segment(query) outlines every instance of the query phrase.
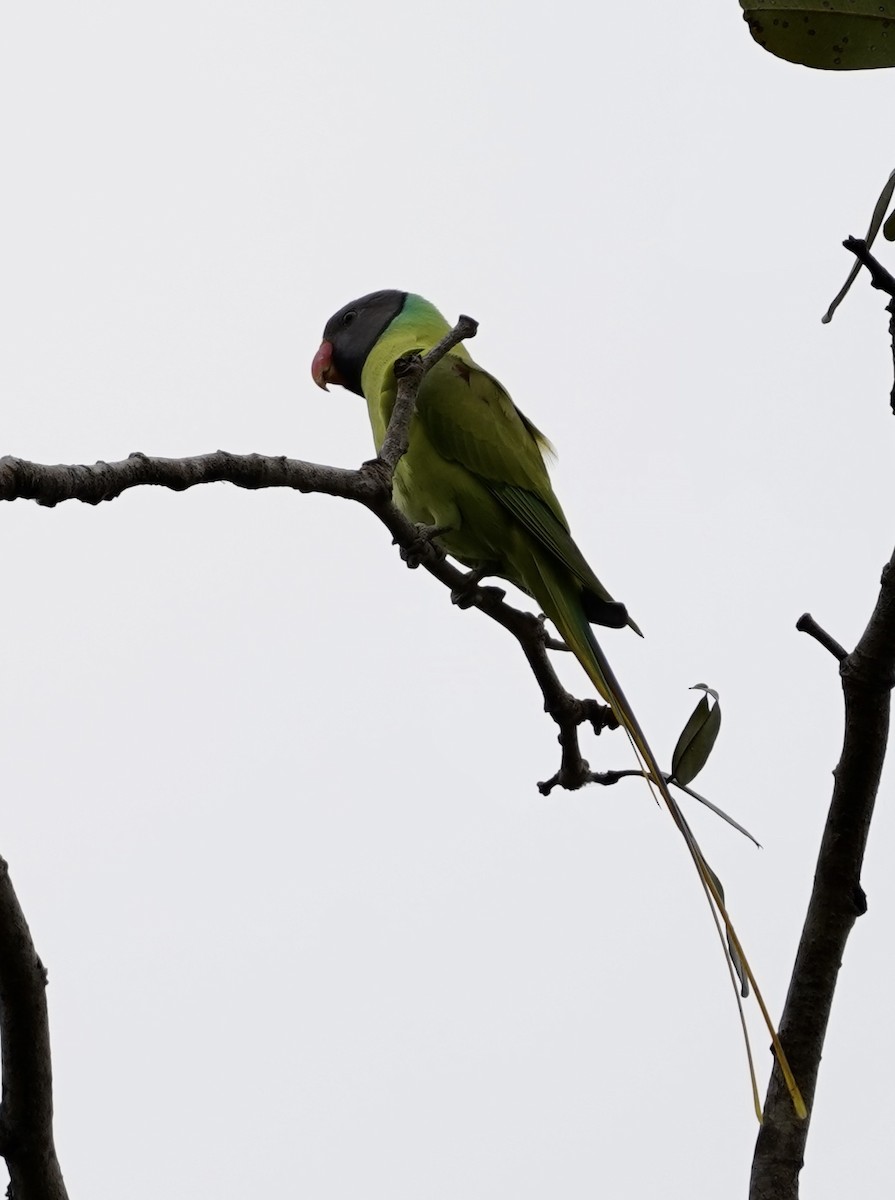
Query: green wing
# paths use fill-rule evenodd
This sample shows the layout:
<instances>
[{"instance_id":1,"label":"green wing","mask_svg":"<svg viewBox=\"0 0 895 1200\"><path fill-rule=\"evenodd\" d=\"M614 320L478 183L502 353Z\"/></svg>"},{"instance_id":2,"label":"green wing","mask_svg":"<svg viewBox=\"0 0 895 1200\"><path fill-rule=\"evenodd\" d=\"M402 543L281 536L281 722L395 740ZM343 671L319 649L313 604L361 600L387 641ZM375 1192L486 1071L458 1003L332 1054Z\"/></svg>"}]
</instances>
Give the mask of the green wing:
<instances>
[{"instance_id":1,"label":"green wing","mask_svg":"<svg viewBox=\"0 0 895 1200\"><path fill-rule=\"evenodd\" d=\"M619 627L629 622L623 605L616 604L590 567L571 536L568 524L550 483L541 449L551 451L550 443L517 408L499 381L476 365L449 355L428 374L419 395L418 416L438 453L470 471L535 540L566 567L584 589L585 607L590 619Z\"/></svg>"},{"instance_id":2,"label":"green wing","mask_svg":"<svg viewBox=\"0 0 895 1200\"><path fill-rule=\"evenodd\" d=\"M552 449L547 441L521 413L498 381L471 362L449 354L427 375L419 394L418 413L434 446L447 459L460 464L484 481L516 485L542 497L565 525L565 518L550 485L541 449Z\"/></svg>"}]
</instances>

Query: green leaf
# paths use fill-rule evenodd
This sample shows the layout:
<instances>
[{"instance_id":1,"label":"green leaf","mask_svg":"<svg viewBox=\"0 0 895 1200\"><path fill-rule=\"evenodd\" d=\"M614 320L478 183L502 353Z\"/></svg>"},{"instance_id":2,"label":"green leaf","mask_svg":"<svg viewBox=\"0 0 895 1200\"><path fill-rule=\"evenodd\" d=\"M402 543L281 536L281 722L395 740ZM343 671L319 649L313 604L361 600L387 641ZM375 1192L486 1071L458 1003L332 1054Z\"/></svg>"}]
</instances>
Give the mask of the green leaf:
<instances>
[{"instance_id":1,"label":"green leaf","mask_svg":"<svg viewBox=\"0 0 895 1200\"><path fill-rule=\"evenodd\" d=\"M673 783L687 795L701 803L739 832L753 842L760 849L761 845L751 833L728 814L692 788L670 778L668 783Z\"/></svg>"},{"instance_id":2,"label":"green leaf","mask_svg":"<svg viewBox=\"0 0 895 1200\"><path fill-rule=\"evenodd\" d=\"M700 689L707 693L700 700L690 717L678 740L672 758L671 780L682 785L688 785L703 768L715 743L720 728L721 714L717 692L703 684L696 684L692 690ZM709 695L715 700L714 706L710 705Z\"/></svg>"},{"instance_id":3,"label":"green leaf","mask_svg":"<svg viewBox=\"0 0 895 1200\"><path fill-rule=\"evenodd\" d=\"M895 0L739 0L754 41L771 53L790 62L817 69L840 70L870 69L895 66Z\"/></svg>"}]
</instances>

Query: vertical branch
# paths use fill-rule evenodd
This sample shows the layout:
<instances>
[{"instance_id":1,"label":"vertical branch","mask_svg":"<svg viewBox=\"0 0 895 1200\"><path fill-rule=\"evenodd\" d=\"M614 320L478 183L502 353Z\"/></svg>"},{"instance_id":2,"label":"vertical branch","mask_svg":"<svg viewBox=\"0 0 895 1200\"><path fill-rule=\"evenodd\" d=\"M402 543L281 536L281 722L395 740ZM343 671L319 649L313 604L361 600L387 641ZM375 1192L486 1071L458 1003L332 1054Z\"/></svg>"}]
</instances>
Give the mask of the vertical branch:
<instances>
[{"instance_id":1,"label":"vertical branch","mask_svg":"<svg viewBox=\"0 0 895 1200\"><path fill-rule=\"evenodd\" d=\"M6 1160L10 1176L9 1200L68 1200L54 1144L52 1125L53 1112L51 1056L46 996L46 972L34 948L27 922L11 882L7 863L0 857L0 1058L2 1062L2 1102L0 1106L0 1152Z\"/></svg>"},{"instance_id":2,"label":"vertical branch","mask_svg":"<svg viewBox=\"0 0 895 1200\"><path fill-rule=\"evenodd\" d=\"M802 617L798 627L814 636L839 659L845 706L845 727L842 753L835 771L833 795L819 853L815 878L779 1030L782 1044L809 1109L809 1118L801 1122L795 1115L780 1071L774 1066L753 1161L750 1200L798 1200L798 1176L802 1168L824 1040L846 942L856 919L868 909L861 883L861 869L887 744L891 690L895 681L895 553L883 573L879 597L867 628L852 653L841 656L841 648L808 617Z\"/></svg>"}]
</instances>

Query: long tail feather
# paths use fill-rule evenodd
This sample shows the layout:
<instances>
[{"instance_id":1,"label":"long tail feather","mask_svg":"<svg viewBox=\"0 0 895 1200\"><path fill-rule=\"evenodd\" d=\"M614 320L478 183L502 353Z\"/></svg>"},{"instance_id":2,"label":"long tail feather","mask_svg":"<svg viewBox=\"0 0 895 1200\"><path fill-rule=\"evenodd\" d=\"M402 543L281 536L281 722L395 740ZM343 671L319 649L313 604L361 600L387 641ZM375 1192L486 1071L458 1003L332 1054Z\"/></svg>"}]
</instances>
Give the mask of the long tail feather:
<instances>
[{"instance_id":1,"label":"long tail feather","mask_svg":"<svg viewBox=\"0 0 895 1200\"><path fill-rule=\"evenodd\" d=\"M761 1111L750 1043L736 981L737 976L743 985L743 996L748 992L747 982L751 984L797 1115L804 1120L807 1110L760 991L728 913L718 878L710 867L668 786L636 717L586 618L579 597L566 583L555 578L538 562L537 569L542 587L531 589L583 667L600 695L610 706L627 735L644 769L650 788L658 792L683 837L696 868L719 934L736 996L745 1043L756 1113L761 1122Z\"/></svg>"}]
</instances>

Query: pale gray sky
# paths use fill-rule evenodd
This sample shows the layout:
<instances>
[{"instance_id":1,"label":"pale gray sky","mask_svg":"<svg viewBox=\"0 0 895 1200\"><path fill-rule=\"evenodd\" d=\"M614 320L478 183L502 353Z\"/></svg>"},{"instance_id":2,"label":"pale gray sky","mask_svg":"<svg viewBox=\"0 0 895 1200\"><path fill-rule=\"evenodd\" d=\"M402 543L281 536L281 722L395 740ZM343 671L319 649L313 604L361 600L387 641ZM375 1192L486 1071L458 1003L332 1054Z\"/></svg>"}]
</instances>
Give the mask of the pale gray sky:
<instances>
[{"instance_id":1,"label":"pale gray sky","mask_svg":"<svg viewBox=\"0 0 895 1200\"><path fill-rule=\"evenodd\" d=\"M847 646L860 634L895 536L891 364L881 299L861 285L830 328L818 320L850 265L840 239L861 232L892 161L892 73L824 76L771 59L752 44L735 1L656 6L506 3L157 3L149 7L85 1L10 7L0 48L3 452L51 463L231 449L357 465L372 449L363 404L345 392L319 393L308 374L325 318L348 299L377 287L405 287L482 323L472 351L558 445L555 483L584 551L648 636L608 632L604 643L660 759L667 760L702 680L721 690L725 724L700 787L759 836L760 852L706 813L691 813L774 1013L782 1006L841 739L841 705L834 661L793 627L806 608ZM733 998L697 878L671 822L640 783L542 799L535 785L557 767L556 737L514 644L477 613L459 613L433 579L407 571L373 519L338 500L214 487L179 495L145 490L100 508L5 505L0 759L4 781L0 842L50 975L58 1147L72 1198L284 1196L448 1200L742 1196L756 1131ZM812 1200L887 1194L892 1102L892 773L884 781L864 876L871 909L849 943L822 1069L803 1187ZM585 750L594 766L631 766L625 742L610 738ZM750 1008L763 1092L771 1060L755 1008Z\"/></svg>"}]
</instances>

